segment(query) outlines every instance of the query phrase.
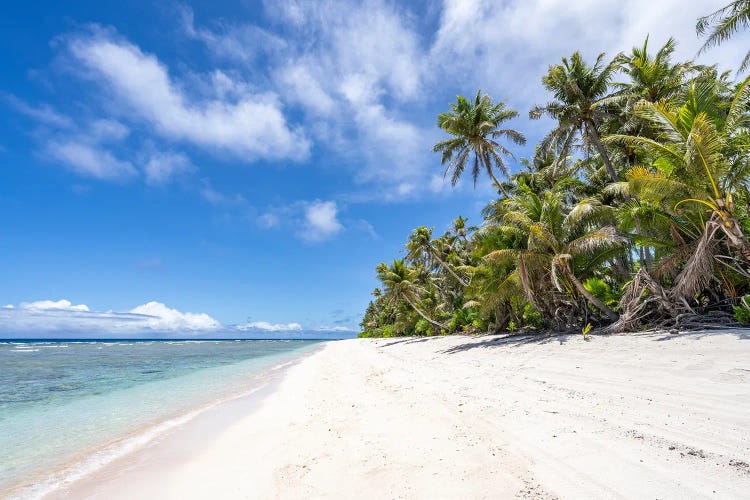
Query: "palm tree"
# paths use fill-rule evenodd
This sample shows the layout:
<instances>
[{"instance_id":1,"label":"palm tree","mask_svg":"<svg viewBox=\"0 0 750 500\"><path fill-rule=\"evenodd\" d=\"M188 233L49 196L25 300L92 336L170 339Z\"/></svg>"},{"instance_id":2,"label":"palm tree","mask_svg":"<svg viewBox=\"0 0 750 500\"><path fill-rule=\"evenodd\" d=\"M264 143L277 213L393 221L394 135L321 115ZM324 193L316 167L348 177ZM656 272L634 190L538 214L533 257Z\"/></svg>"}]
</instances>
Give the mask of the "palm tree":
<instances>
[{"instance_id":1,"label":"palm tree","mask_svg":"<svg viewBox=\"0 0 750 500\"><path fill-rule=\"evenodd\" d=\"M406 258L413 262L421 259L425 261L429 264L432 259L438 262L441 268L446 270L450 274L463 286L468 286L468 280L460 276L441 258L440 253L433 242L432 237L432 233L433 229L425 226L420 226L413 231L410 236L407 245L408 254Z\"/></svg>"},{"instance_id":2,"label":"palm tree","mask_svg":"<svg viewBox=\"0 0 750 500\"><path fill-rule=\"evenodd\" d=\"M417 272L406 265L403 259L399 260L394 260L390 266L384 263L379 264L376 269L378 279L381 281L384 287L385 296L397 301L402 300L406 302L413 310L434 327L438 329L447 329L447 326L431 318L415 304L419 299L420 288L416 283L416 276Z\"/></svg>"},{"instance_id":3,"label":"palm tree","mask_svg":"<svg viewBox=\"0 0 750 500\"><path fill-rule=\"evenodd\" d=\"M475 226L467 226L468 219L463 217L459 215L451 224L451 228L450 229L455 236L461 241L468 244L468 235L477 229Z\"/></svg>"},{"instance_id":4,"label":"palm tree","mask_svg":"<svg viewBox=\"0 0 750 500\"><path fill-rule=\"evenodd\" d=\"M651 158L653 168L635 167L628 172L625 190L641 199L662 205L667 212L676 215L692 207L693 223L705 227L704 231L711 231L710 225L720 227L731 245L738 249L744 258L750 262L750 245L735 212L734 198L740 190L745 190L750 171L747 141L750 118L747 109L750 104L750 78L747 78L738 88L725 114L715 87L711 82L696 81L691 84L685 103L678 107L667 102L653 103L643 101L634 112L659 132L657 140L640 136L615 135L608 137L607 141L630 144L643 148ZM712 224L704 224L704 210L708 211L708 221Z\"/></svg>"},{"instance_id":5,"label":"palm tree","mask_svg":"<svg viewBox=\"0 0 750 500\"><path fill-rule=\"evenodd\" d=\"M640 100L644 100L654 103L663 100L672 100L685 85L687 76L695 69L693 63L673 63L672 59L676 46L676 42L672 37L652 56L648 51L649 37L646 37L642 47L633 47L631 54L620 54L615 58L614 63L621 72L628 76L629 82L615 83L614 87L620 89L618 94L627 98L629 104L628 109Z\"/></svg>"},{"instance_id":6,"label":"palm tree","mask_svg":"<svg viewBox=\"0 0 750 500\"><path fill-rule=\"evenodd\" d=\"M530 118L535 119L547 116L557 121L557 126L541 143L550 150L559 149L559 158L565 158L573 146L575 138L580 134L586 142L592 144L599 154L612 181L617 181L618 177L609 156L600 139L599 127L606 120L608 113L607 107L611 80L616 68L615 63L603 64L605 53L598 56L593 66L589 66L583 59L579 52L575 52L570 59L563 58L562 63L550 67L548 73L542 80L544 87L553 94L555 100L545 105L534 107L530 112Z\"/></svg>"},{"instance_id":7,"label":"palm tree","mask_svg":"<svg viewBox=\"0 0 750 500\"><path fill-rule=\"evenodd\" d=\"M530 271L541 266L548 271L547 276L553 286L562 292L566 292L568 282L589 302L607 316L610 321L617 321L618 315L585 287L576 273L588 273L620 251L624 240L611 225L602 224L610 210L594 199L583 200L567 211L560 191L547 190L541 195L522 185L520 193L506 200L507 210L504 216L504 225L497 227L500 231L521 236L523 241L521 248L500 249L489 253L484 259L496 262L509 259L515 261L520 281L530 302L540 309L541 305L535 295L540 290L544 290L544 284L532 284Z\"/></svg>"},{"instance_id":8,"label":"palm tree","mask_svg":"<svg viewBox=\"0 0 750 500\"><path fill-rule=\"evenodd\" d=\"M701 49L701 53L711 47L719 45L733 36L736 32L742 28L747 28L750 24L750 0L735 0L728 5L706 16L699 18L696 25L696 30L699 36L708 35L707 39ZM750 63L750 50L743 60L740 67L740 71L744 71Z\"/></svg>"},{"instance_id":9,"label":"palm tree","mask_svg":"<svg viewBox=\"0 0 750 500\"><path fill-rule=\"evenodd\" d=\"M518 112L506 108L503 102L495 104L488 95L484 94L479 90L473 102L462 96L457 96L457 103L451 103L451 110L438 116L438 126L452 137L436 143L432 151L442 153L441 164L447 165L443 176L451 175L451 183L455 187L470 161L474 186L481 171L483 168L498 189L502 185L493 172L495 167L508 177L509 171L503 156L513 158L513 154L496 140L502 137L518 145L523 145L526 141L524 135L515 130L500 127L507 121L517 116Z\"/></svg>"}]
</instances>

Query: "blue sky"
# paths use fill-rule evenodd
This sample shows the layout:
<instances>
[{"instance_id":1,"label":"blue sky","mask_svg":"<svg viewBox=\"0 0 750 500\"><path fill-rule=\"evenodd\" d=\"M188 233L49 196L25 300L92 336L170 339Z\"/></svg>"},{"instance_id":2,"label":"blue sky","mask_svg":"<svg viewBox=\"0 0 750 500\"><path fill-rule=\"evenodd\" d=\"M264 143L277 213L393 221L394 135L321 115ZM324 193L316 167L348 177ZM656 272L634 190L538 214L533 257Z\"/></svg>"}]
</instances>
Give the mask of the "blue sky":
<instances>
[{"instance_id":1,"label":"blue sky","mask_svg":"<svg viewBox=\"0 0 750 500\"><path fill-rule=\"evenodd\" d=\"M539 80L548 65L580 48L588 58L603 50L612 55L640 43L649 32L655 46L674 34L682 57L693 57L700 44L694 33L695 18L722 5L725 0L700 2L596 1L533 0L529 1L359 2L272 0L192 2L13 2L4 6L0 30L0 206L6 222L0 240L0 334L86 331L212 335L221 333L274 335L355 330L375 284L374 265L398 255L411 228L424 224L442 231L459 213L479 223L479 211L491 195L486 182L449 188L431 145L442 137L434 122L458 93L471 96L480 87L522 114L513 125L527 134L529 147L514 149L518 157L528 156L549 124L524 118L532 105L547 100ZM704 56L728 69L740 60L749 39L744 36Z\"/></svg>"}]
</instances>

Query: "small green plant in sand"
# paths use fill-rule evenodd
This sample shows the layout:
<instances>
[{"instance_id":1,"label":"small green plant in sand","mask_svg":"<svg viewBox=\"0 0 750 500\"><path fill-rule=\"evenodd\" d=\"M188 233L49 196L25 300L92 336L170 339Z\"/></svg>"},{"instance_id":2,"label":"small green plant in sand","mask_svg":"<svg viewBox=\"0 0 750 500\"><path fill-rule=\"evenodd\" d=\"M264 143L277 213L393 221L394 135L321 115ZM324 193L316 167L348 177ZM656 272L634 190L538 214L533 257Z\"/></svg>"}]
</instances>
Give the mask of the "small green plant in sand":
<instances>
[{"instance_id":1,"label":"small green plant in sand","mask_svg":"<svg viewBox=\"0 0 750 500\"><path fill-rule=\"evenodd\" d=\"M591 323L587 323L587 325L586 326L582 328L582 335L584 340L586 341L590 341L591 339L589 333L592 328L592 327Z\"/></svg>"}]
</instances>

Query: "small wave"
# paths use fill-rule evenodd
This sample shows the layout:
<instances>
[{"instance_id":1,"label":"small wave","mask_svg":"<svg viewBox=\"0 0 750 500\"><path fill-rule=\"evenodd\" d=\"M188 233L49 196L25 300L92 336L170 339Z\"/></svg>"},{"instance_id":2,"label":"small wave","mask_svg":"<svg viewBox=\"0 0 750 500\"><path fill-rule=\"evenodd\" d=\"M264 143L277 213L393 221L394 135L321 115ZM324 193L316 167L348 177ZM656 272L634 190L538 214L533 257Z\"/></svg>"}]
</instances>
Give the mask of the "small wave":
<instances>
[{"instance_id":1,"label":"small wave","mask_svg":"<svg viewBox=\"0 0 750 500\"><path fill-rule=\"evenodd\" d=\"M26 348L14 348L16 349L12 349L11 352L38 352L39 350L40 349Z\"/></svg>"},{"instance_id":2,"label":"small wave","mask_svg":"<svg viewBox=\"0 0 750 500\"><path fill-rule=\"evenodd\" d=\"M220 404L247 396L258 391L262 387L256 387L247 391L217 400L178 417L170 419L149 428L138 434L120 440L110 444L91 454L86 458L72 466L59 470L47 479L30 486L23 487L13 492L9 497L13 499L42 498L71 484L93 473L114 461L145 446L159 436L175 428L183 425L202 413Z\"/></svg>"}]
</instances>

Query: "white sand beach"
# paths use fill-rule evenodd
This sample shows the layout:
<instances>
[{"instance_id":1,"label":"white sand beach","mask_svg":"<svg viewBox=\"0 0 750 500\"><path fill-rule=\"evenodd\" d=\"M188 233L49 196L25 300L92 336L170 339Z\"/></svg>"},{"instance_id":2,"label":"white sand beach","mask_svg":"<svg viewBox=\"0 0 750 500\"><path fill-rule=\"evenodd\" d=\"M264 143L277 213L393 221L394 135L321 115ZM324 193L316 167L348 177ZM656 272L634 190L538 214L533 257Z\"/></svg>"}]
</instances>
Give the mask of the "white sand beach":
<instances>
[{"instance_id":1,"label":"white sand beach","mask_svg":"<svg viewBox=\"0 0 750 500\"><path fill-rule=\"evenodd\" d=\"M597 337L585 343L581 336L541 338L457 337L334 341L281 373L264 390L247 400L222 404L147 447L52 495L63 498L494 498L749 498L750 488L750 332L740 330L724 333L645 334Z\"/></svg>"}]
</instances>

